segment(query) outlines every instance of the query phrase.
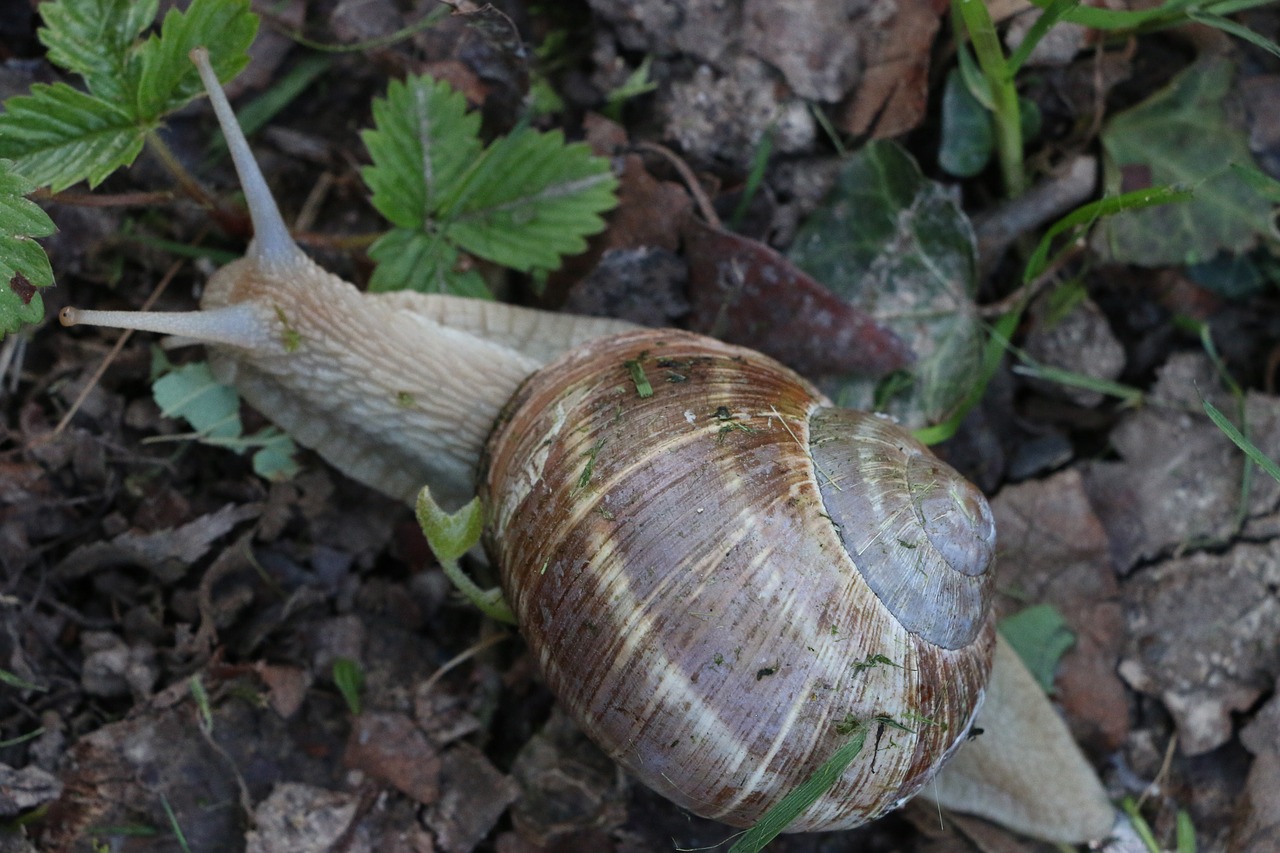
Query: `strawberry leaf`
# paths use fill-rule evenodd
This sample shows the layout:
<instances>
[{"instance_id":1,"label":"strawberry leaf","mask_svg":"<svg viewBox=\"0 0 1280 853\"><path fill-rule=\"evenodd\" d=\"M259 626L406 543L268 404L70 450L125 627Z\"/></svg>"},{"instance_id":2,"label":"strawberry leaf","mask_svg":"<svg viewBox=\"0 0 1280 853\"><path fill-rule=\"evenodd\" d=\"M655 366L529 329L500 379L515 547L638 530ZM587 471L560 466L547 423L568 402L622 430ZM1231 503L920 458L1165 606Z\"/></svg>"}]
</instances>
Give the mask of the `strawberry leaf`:
<instances>
[{"instance_id":1,"label":"strawberry leaf","mask_svg":"<svg viewBox=\"0 0 1280 853\"><path fill-rule=\"evenodd\" d=\"M465 97L446 83L427 77L411 77L404 81L392 81L385 99L375 99L373 103L374 127L361 134L374 165L362 169L362 176L372 191L372 204L383 216L399 228L423 231L430 216L438 210L442 195L458 186L465 172L481 153L479 113L467 113Z\"/></svg>"},{"instance_id":2,"label":"strawberry leaf","mask_svg":"<svg viewBox=\"0 0 1280 853\"><path fill-rule=\"evenodd\" d=\"M138 37L156 18L158 0L80 0L76 2L51 2L40 5L40 13L45 24L39 31L39 38L48 50L47 58L53 63L84 77L90 92L105 100L119 104L131 102L136 88L136 74L129 70L132 49Z\"/></svg>"},{"instance_id":3,"label":"strawberry leaf","mask_svg":"<svg viewBox=\"0 0 1280 853\"><path fill-rule=\"evenodd\" d=\"M447 235L466 251L520 271L557 268L563 255L579 253L586 248L585 236L602 231L606 225L600 214L614 207L617 182L606 159L594 156L585 143L566 145L560 131L544 133L526 127L494 143L471 178L447 225Z\"/></svg>"},{"instance_id":4,"label":"strawberry leaf","mask_svg":"<svg viewBox=\"0 0 1280 853\"><path fill-rule=\"evenodd\" d=\"M23 196L34 190L34 184L16 172L12 161L0 160L0 337L15 332L24 325L37 323L43 316L43 304L39 289L49 286L53 280L49 259L33 238L47 236L55 230L54 224L43 210Z\"/></svg>"},{"instance_id":5,"label":"strawberry leaf","mask_svg":"<svg viewBox=\"0 0 1280 853\"><path fill-rule=\"evenodd\" d=\"M220 80L230 79L248 64L247 50L257 32L258 18L250 13L248 0L194 0L185 13L172 9L165 15L159 36L153 35L140 47L139 56L142 70L137 92L136 115L145 119L154 118L181 107L203 90L196 70L189 58L190 50L202 45L210 49L210 60Z\"/></svg>"},{"instance_id":6,"label":"strawberry leaf","mask_svg":"<svg viewBox=\"0 0 1280 853\"><path fill-rule=\"evenodd\" d=\"M373 195L373 205L397 228L377 241L370 254L381 263L370 286L378 290L401 288L487 296L479 274L456 272L459 250L528 273L556 268L562 256L586 249L585 237L605 228L601 214L615 205L616 182L607 160L593 156L585 144L567 145L559 131L545 134L525 127L483 149L478 136L480 117L466 110L465 98L445 83L425 76L390 84L386 98L374 101L374 127L362 134L373 164L361 172Z\"/></svg>"},{"instance_id":7,"label":"strawberry leaf","mask_svg":"<svg viewBox=\"0 0 1280 853\"><path fill-rule=\"evenodd\" d=\"M14 97L5 102L6 110L0 117L0 157L13 159L19 171L39 186L49 185L55 193L85 178L93 188L116 169L132 162L142 149L143 131L129 114L117 105L75 89L64 83L33 85L30 95Z\"/></svg>"},{"instance_id":8,"label":"strawberry leaf","mask_svg":"<svg viewBox=\"0 0 1280 853\"><path fill-rule=\"evenodd\" d=\"M88 93L64 83L32 85L31 94L8 99L0 119L0 157L14 159L17 169L40 186L48 185L55 192L86 179L93 188L116 169L132 162L165 113L181 107L201 89L197 75L186 54L194 45L209 45L213 64L222 79L227 79L247 64L247 48L257 29L257 18L248 12L248 0L193 0L185 13L172 10L166 17L160 33L141 43L137 38L155 15L156 0L134 4L120 0L61 0L39 6L46 25L38 32L53 61L84 76Z\"/></svg>"},{"instance_id":9,"label":"strawberry leaf","mask_svg":"<svg viewBox=\"0 0 1280 853\"><path fill-rule=\"evenodd\" d=\"M442 293L479 298L492 298L481 275L475 270L460 271L456 268L459 258L458 250L436 236L419 231L396 228L382 235L369 249L369 256L378 263L370 282L369 289L375 291L406 289L430 293Z\"/></svg>"}]
</instances>

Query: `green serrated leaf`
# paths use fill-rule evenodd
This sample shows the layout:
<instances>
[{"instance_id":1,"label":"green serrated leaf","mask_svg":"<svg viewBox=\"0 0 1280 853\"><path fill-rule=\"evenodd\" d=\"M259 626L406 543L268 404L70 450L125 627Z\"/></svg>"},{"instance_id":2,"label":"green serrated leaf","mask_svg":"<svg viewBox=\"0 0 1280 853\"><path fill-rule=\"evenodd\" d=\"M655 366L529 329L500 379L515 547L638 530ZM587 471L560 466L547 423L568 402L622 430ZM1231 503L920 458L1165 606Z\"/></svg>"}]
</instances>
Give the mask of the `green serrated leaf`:
<instances>
[{"instance_id":1,"label":"green serrated leaf","mask_svg":"<svg viewBox=\"0 0 1280 853\"><path fill-rule=\"evenodd\" d=\"M39 39L48 49L47 58L52 62L84 77L89 91L97 97L119 105L132 103L137 84L136 71L129 66L132 50L139 35L155 20L159 0L59 0L41 4L39 11L44 25L38 32Z\"/></svg>"},{"instance_id":2,"label":"green serrated leaf","mask_svg":"<svg viewBox=\"0 0 1280 853\"><path fill-rule=\"evenodd\" d=\"M369 289L376 292L405 289L428 293L442 293L486 299L493 299L480 273L473 269L462 271L456 269L459 253L454 247L444 242L439 236L395 227L381 236L368 250L370 257L378 263L370 280Z\"/></svg>"},{"instance_id":3,"label":"green serrated leaf","mask_svg":"<svg viewBox=\"0 0 1280 853\"><path fill-rule=\"evenodd\" d=\"M42 298L39 289L49 286L54 280L48 256L33 238L48 236L56 230L53 222L43 210L24 196L34 190L34 184L16 172L12 161L0 160L0 339L24 326L39 322L44 314Z\"/></svg>"},{"instance_id":4,"label":"green serrated leaf","mask_svg":"<svg viewBox=\"0 0 1280 853\"><path fill-rule=\"evenodd\" d=\"M1101 135L1106 157L1106 183L1110 194L1133 185L1180 184L1194 189L1194 199L1186 204L1125 212L1108 220L1095 233L1094 247L1114 261L1152 266L1201 263L1222 251L1237 253L1253 248L1261 235L1273 235L1272 204L1251 186L1233 165L1253 166L1246 130L1230 119L1224 101L1230 93L1236 69L1226 58L1210 57L1183 71L1164 89L1137 106L1112 118Z\"/></svg>"},{"instance_id":5,"label":"green serrated leaf","mask_svg":"<svg viewBox=\"0 0 1280 853\"><path fill-rule=\"evenodd\" d=\"M390 82L386 99L375 99L372 106L374 128L362 132L361 137L369 151L372 165L362 169L362 176L371 190L373 206L397 227L423 231L430 216L438 210L442 198L458 185L466 171L481 154L479 113L467 113L465 97L444 82L421 76Z\"/></svg>"},{"instance_id":6,"label":"green serrated leaf","mask_svg":"<svg viewBox=\"0 0 1280 853\"><path fill-rule=\"evenodd\" d=\"M1061 658L1075 643L1075 635L1068 627L1066 621L1053 605L1041 603L999 621L999 631L1014 649L1045 692L1052 691L1055 670Z\"/></svg>"},{"instance_id":7,"label":"green serrated leaf","mask_svg":"<svg viewBox=\"0 0 1280 853\"><path fill-rule=\"evenodd\" d=\"M133 161L141 150L146 127L139 127L130 115L115 105L62 83L52 85L38 84L32 86L31 94L8 99L0 119L0 157L13 159L19 172L39 186L49 185L55 193L85 178L94 187L116 169Z\"/></svg>"},{"instance_id":8,"label":"green serrated leaf","mask_svg":"<svg viewBox=\"0 0 1280 853\"><path fill-rule=\"evenodd\" d=\"M361 172L373 194L373 205L398 228L381 238L370 253L380 262L371 286L380 290L403 288L480 295L487 292L478 273L457 274L457 249L527 273L556 268L564 254L582 251L586 246L585 236L603 229L602 213L613 206L616 183L606 159L594 157L584 144L566 145L560 132L544 134L524 127L483 150L478 135L480 116L466 111L466 100L445 83L424 76L390 84L386 98L374 101L374 127L362 134L373 163Z\"/></svg>"},{"instance_id":9,"label":"green serrated leaf","mask_svg":"<svg viewBox=\"0 0 1280 853\"><path fill-rule=\"evenodd\" d=\"M875 382L853 377L831 390L842 405L886 411L913 428L945 419L968 395L983 363L983 331L974 301L976 241L969 221L945 187L925 178L908 152L891 142L875 142L853 155L844 165L830 196L800 229L788 254L802 269L897 333L918 354L909 378L894 396L877 400Z\"/></svg>"},{"instance_id":10,"label":"green serrated leaf","mask_svg":"<svg viewBox=\"0 0 1280 853\"><path fill-rule=\"evenodd\" d=\"M165 417L180 417L188 421L202 438L215 439L239 439L243 432L239 414L239 399L234 389L220 384L215 380L207 363L197 362L177 368L154 382L152 388L153 397Z\"/></svg>"},{"instance_id":11,"label":"green serrated leaf","mask_svg":"<svg viewBox=\"0 0 1280 853\"><path fill-rule=\"evenodd\" d=\"M520 271L557 268L562 256L581 252L587 247L585 237L605 229L602 213L614 207L617 182L606 159L594 156L585 143L566 145L561 131L542 133L526 127L493 143L482 163L470 177L466 190L450 210L442 211L447 237L473 254Z\"/></svg>"},{"instance_id":12,"label":"green serrated leaf","mask_svg":"<svg viewBox=\"0 0 1280 853\"><path fill-rule=\"evenodd\" d=\"M190 51L199 45L209 48L211 64L220 80L230 79L248 64L247 50L257 32L258 18L249 11L249 0L194 0L184 13L172 8L164 18L159 35L152 35L138 50L141 71L134 114L144 119L153 119L184 105L203 90L197 73L189 58Z\"/></svg>"},{"instance_id":13,"label":"green serrated leaf","mask_svg":"<svg viewBox=\"0 0 1280 853\"><path fill-rule=\"evenodd\" d=\"M297 446L287 434L274 427L267 427L252 435L252 441L262 446L253 454L252 461L253 469L258 476L271 481L281 481L290 479L297 475L299 466L295 458Z\"/></svg>"}]
</instances>

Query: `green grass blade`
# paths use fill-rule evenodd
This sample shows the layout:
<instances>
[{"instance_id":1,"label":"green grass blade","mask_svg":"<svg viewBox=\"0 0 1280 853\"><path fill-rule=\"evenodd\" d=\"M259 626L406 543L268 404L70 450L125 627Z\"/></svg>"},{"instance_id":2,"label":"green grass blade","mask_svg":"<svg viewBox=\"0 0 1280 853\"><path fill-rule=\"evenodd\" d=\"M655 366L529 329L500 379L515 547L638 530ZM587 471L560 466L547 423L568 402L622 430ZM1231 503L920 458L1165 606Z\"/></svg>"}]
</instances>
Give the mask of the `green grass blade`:
<instances>
[{"instance_id":1,"label":"green grass blade","mask_svg":"<svg viewBox=\"0 0 1280 853\"><path fill-rule=\"evenodd\" d=\"M1202 398L1202 404L1207 415L1222 432L1229 438L1255 463L1264 471L1278 481L1280 481L1280 467L1243 434L1219 409L1206 399Z\"/></svg>"},{"instance_id":2,"label":"green grass blade","mask_svg":"<svg viewBox=\"0 0 1280 853\"><path fill-rule=\"evenodd\" d=\"M814 774L811 778L787 795L766 813L757 824L741 836L731 849L729 853L756 853L782 832L805 810L825 794L839 779L845 770L860 753L864 745L868 729L867 725L860 723L852 733L851 739L837 750Z\"/></svg>"}]
</instances>

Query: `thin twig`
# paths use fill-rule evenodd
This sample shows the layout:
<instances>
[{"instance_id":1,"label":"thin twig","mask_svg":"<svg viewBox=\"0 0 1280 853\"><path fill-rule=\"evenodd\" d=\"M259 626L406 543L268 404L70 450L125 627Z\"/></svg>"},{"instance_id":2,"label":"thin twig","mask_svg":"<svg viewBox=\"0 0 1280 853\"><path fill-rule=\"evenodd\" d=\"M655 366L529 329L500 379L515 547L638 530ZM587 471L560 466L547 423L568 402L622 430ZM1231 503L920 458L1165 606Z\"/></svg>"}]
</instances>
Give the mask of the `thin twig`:
<instances>
[{"instance_id":1,"label":"thin twig","mask_svg":"<svg viewBox=\"0 0 1280 853\"><path fill-rule=\"evenodd\" d=\"M688 164L674 152L662 145L650 142L640 142L633 145L636 149L657 154L665 159L674 167L686 184L688 190L693 197L701 213L708 223L719 230L723 226L710 200Z\"/></svg>"},{"instance_id":2,"label":"thin twig","mask_svg":"<svg viewBox=\"0 0 1280 853\"><path fill-rule=\"evenodd\" d=\"M111 194L76 192L65 192L53 193L42 187L30 196L37 200L44 200L63 205L91 208L146 207L170 204L176 197L172 191L127 192Z\"/></svg>"}]
</instances>

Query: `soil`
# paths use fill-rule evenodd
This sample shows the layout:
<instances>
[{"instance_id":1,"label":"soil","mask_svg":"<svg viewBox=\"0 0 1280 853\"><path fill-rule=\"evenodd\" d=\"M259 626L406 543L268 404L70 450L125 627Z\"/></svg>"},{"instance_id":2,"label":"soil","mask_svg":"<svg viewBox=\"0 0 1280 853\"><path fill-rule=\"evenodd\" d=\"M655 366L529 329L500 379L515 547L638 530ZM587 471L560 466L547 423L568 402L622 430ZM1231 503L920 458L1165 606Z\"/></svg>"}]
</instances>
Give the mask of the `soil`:
<instances>
[{"instance_id":1,"label":"soil","mask_svg":"<svg viewBox=\"0 0 1280 853\"><path fill-rule=\"evenodd\" d=\"M682 812L626 777L562 715L519 636L484 619L451 590L406 506L348 479L305 451L297 477L272 483L255 475L249 457L191 440L151 399L154 338L45 326L0 343L0 570L0 671L0 850L635 851L714 848L735 830ZM1043 305L1025 319L1017 340L1042 361L1144 390L1142 407L1001 370L957 436L938 451L990 493L1001 539L999 615L1052 603L1075 640L1053 673L1053 697L1112 797L1132 800L1165 848L1185 813L1203 850L1280 850L1280 486L1255 470L1203 413L1201 397L1250 426L1253 442L1280 458L1280 402L1274 394L1278 315L1274 284L1232 299L1198 285L1183 267L1145 268L1101 263L1083 251L1061 273L1080 277L1084 293L1066 323L1048 323ZM252 140L281 206L320 265L362 284L372 265L350 239L382 229L358 175L371 101L392 77L427 71L450 79L484 110L487 133L510 129L535 69L566 101L553 123L599 147L621 141L624 203L589 251L536 291L518 276L490 275L510 298L670 325L687 317L689 271L676 222L696 205L671 161L638 146L658 142L676 153L723 216L735 210L767 129L773 155L738 229L743 237L784 250L799 223L821 203L840 157L831 140L898 139L933 177L954 186L982 239L980 303L994 305L1014 291L1032 224L985 242L1009 223L994 168L961 183L937 170L942 71L952 63L943 2L624 2L510 3L476 18L457 17L391 45L331 56L331 68ZM172 178L147 154L86 197L83 186L42 202L60 229L46 244L58 281L45 295L48 318L65 306L192 308L213 265L173 246L241 252L249 225L241 215L210 216L185 196L135 196L169 189ZM1274 108L1280 62L1265 52L1198 27L1106 43L1079 31L1024 77L1044 120L1027 153L1034 184L1049 183L1056 167L1097 151L1101 119L1150 95L1204 51L1220 51L1237 62L1255 157L1267 169L1280 163ZM317 40L352 44L416 21L434 3L261 1L254 6L267 17L251 66L230 90L238 105L284 76L305 54L279 31L300 25ZM916 801L886 818L852 832L782 836L771 850L1030 851L1056 848ZM0 11L0 97L57 77L35 36L34 1ZM210 116L202 99L169 120L166 141L192 172L230 202L236 185L227 162L209 157ZM614 109L606 99L648 57L654 87ZM1241 394L1233 395L1185 318L1206 323ZM510 36L510 20L530 45L568 34L537 66ZM1280 16L1264 8L1245 23L1274 40ZM247 432L268 423L245 406Z\"/></svg>"}]
</instances>

